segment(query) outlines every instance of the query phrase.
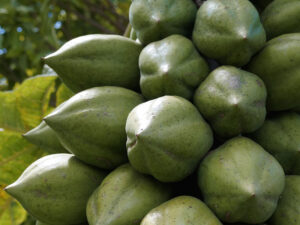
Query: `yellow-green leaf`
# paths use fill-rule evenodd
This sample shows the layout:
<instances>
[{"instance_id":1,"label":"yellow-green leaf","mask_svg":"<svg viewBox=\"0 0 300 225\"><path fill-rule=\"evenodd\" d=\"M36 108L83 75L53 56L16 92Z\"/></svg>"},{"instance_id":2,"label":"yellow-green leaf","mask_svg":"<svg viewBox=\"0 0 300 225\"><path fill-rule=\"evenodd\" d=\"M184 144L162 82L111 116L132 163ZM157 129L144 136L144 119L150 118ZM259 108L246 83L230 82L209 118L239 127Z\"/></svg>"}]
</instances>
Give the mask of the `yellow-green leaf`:
<instances>
[{"instance_id":1,"label":"yellow-green leaf","mask_svg":"<svg viewBox=\"0 0 300 225\"><path fill-rule=\"evenodd\" d=\"M3 225L19 225L24 222L27 217L27 213L26 212L20 204L15 200L4 192L2 186L0 186L0 224Z\"/></svg>"},{"instance_id":2,"label":"yellow-green leaf","mask_svg":"<svg viewBox=\"0 0 300 225\"><path fill-rule=\"evenodd\" d=\"M4 193L2 188L15 181L30 164L45 154L41 149L25 140L22 136L22 134L38 125L49 110L51 108L49 104L51 95L56 94L55 91L56 80L58 79L56 75L41 75L27 79L21 84L16 86L13 91L0 92L0 177L0 225L20 225L26 218L27 213L16 200Z\"/></svg>"},{"instance_id":3,"label":"yellow-green leaf","mask_svg":"<svg viewBox=\"0 0 300 225\"><path fill-rule=\"evenodd\" d=\"M58 106L59 105L63 102L67 100L75 94L66 86L66 85L62 83L59 87L57 91L56 105Z\"/></svg>"},{"instance_id":4,"label":"yellow-green leaf","mask_svg":"<svg viewBox=\"0 0 300 225\"><path fill-rule=\"evenodd\" d=\"M20 132L24 132L37 126L45 115L49 106L49 102L51 94L55 89L55 81L58 77L55 75L47 75L45 76L37 76L30 78L26 80L13 91L0 92L0 127L5 129Z\"/></svg>"}]
</instances>

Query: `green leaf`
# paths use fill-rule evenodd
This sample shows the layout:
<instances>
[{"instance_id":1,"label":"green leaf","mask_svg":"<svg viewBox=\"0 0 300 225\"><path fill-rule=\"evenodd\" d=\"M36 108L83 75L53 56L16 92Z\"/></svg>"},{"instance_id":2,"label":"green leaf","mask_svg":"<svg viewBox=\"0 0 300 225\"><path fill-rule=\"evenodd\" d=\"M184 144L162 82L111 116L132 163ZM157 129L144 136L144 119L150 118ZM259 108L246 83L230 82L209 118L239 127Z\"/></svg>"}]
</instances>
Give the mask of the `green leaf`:
<instances>
[{"instance_id":1,"label":"green leaf","mask_svg":"<svg viewBox=\"0 0 300 225\"><path fill-rule=\"evenodd\" d=\"M55 81L58 77L54 75L48 75L44 76L42 75L41 76L37 76L28 79L23 82L22 85L18 86L14 91L0 92L0 127L6 130L10 130L19 132L23 133L37 126L45 115L49 106L48 104L50 99L51 94L55 89Z\"/></svg>"},{"instance_id":2,"label":"green leaf","mask_svg":"<svg viewBox=\"0 0 300 225\"><path fill-rule=\"evenodd\" d=\"M23 138L22 134L38 125L49 110L50 106L49 107L50 96L54 94L56 81L58 79L56 75L40 75L26 80L20 85L15 87L15 91L0 92L0 172L0 225L18 225L24 222L26 218L26 212L17 201L7 195L3 190L4 187L15 181L30 164L45 154L45 152L30 143Z\"/></svg>"},{"instance_id":3,"label":"green leaf","mask_svg":"<svg viewBox=\"0 0 300 225\"><path fill-rule=\"evenodd\" d=\"M4 130L0 132L0 171L1 169L0 178L0 185L6 186L7 185L14 182L21 174L26 168L29 165L34 161L44 155L46 154L42 151L27 141L22 137L21 133Z\"/></svg>"},{"instance_id":4,"label":"green leaf","mask_svg":"<svg viewBox=\"0 0 300 225\"><path fill-rule=\"evenodd\" d=\"M3 191L3 187L0 186L0 224L3 225L18 225L22 223L26 220L27 216L26 212L20 204L15 200L9 196Z\"/></svg>"},{"instance_id":5,"label":"green leaf","mask_svg":"<svg viewBox=\"0 0 300 225\"><path fill-rule=\"evenodd\" d=\"M61 104L62 103L67 100L75 94L66 86L66 85L62 83L59 87L57 91L56 104L57 106Z\"/></svg>"}]
</instances>

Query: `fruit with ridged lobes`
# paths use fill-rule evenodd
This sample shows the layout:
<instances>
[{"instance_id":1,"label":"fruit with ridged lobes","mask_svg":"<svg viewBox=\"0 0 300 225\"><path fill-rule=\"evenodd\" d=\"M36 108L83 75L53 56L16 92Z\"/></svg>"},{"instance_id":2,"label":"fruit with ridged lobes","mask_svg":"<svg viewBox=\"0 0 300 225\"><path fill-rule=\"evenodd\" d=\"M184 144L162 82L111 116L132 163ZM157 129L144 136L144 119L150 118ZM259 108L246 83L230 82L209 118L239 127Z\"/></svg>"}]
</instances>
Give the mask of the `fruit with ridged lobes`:
<instances>
[{"instance_id":1,"label":"fruit with ridged lobes","mask_svg":"<svg viewBox=\"0 0 300 225\"><path fill-rule=\"evenodd\" d=\"M251 135L252 138L277 159L284 169L286 174L291 174L300 175L300 115L296 113L290 112L285 112L283 113L277 114L269 118L267 118L262 127Z\"/></svg>"},{"instance_id":2,"label":"fruit with ridged lobes","mask_svg":"<svg viewBox=\"0 0 300 225\"><path fill-rule=\"evenodd\" d=\"M81 160L89 164L105 169L112 169L122 164L127 161L126 148L126 137L125 126L127 117L130 111L137 105L143 102L143 97L139 94L133 91L119 87L95 87L78 93L68 100L61 106L44 118L46 122L56 133L60 141L67 150L75 155Z\"/></svg>"},{"instance_id":3,"label":"fruit with ridged lobes","mask_svg":"<svg viewBox=\"0 0 300 225\"><path fill-rule=\"evenodd\" d=\"M180 35L172 35L160 41L154 42L146 46L142 51L139 58L139 65L141 73L140 85L143 96L148 99L152 99L166 95L174 95L183 97L189 100L193 95L194 91L209 73L209 67L205 60L197 51L192 41Z\"/></svg>"},{"instance_id":4,"label":"fruit with ridged lobes","mask_svg":"<svg viewBox=\"0 0 300 225\"><path fill-rule=\"evenodd\" d=\"M177 96L165 96L144 103L139 105L132 110L129 115L126 122L127 144L127 152L130 163L136 170L142 173L149 174L153 176L160 181L165 182L174 182L182 180L193 172L196 168L199 162L210 148L213 142L213 135L211 129L202 117L194 105L185 99Z\"/></svg>"},{"instance_id":5,"label":"fruit with ridged lobes","mask_svg":"<svg viewBox=\"0 0 300 225\"><path fill-rule=\"evenodd\" d=\"M283 169L274 157L267 152L259 145L250 139L243 137L237 137L229 140L219 147L208 154L200 164L198 174L198 184L204 198L204 201L207 205L217 216L221 221L229 223L235 223L239 222L253 224L262 223L266 221L271 217L275 210L280 196L283 191L285 182L285 177Z\"/></svg>"},{"instance_id":6,"label":"fruit with ridged lobes","mask_svg":"<svg viewBox=\"0 0 300 225\"><path fill-rule=\"evenodd\" d=\"M194 103L205 119L208 120L213 129L217 135L223 138L227 138L236 136L242 133L249 133L258 129L264 122L266 114L266 102L267 92L263 81L256 75L232 66L221 66L211 72L208 76L200 85L196 91L194 97Z\"/></svg>"},{"instance_id":7,"label":"fruit with ridged lobes","mask_svg":"<svg viewBox=\"0 0 300 225\"><path fill-rule=\"evenodd\" d=\"M300 33L295 33L291 34L285 34L268 41L263 49L255 56L251 60L246 69L259 76L264 82L266 86L268 94L267 103L267 109L270 111L280 111L292 109L299 106L300 93L299 89L300 85Z\"/></svg>"},{"instance_id":8,"label":"fruit with ridged lobes","mask_svg":"<svg viewBox=\"0 0 300 225\"><path fill-rule=\"evenodd\" d=\"M149 176L141 174L134 170L129 164L125 164L112 171L103 181L101 185L95 190L89 199L86 212L89 224L92 225L138 225L144 216L153 208L168 200L171 196L171 190L169 185L163 184L154 179Z\"/></svg>"},{"instance_id":9,"label":"fruit with ridged lobes","mask_svg":"<svg viewBox=\"0 0 300 225\"><path fill-rule=\"evenodd\" d=\"M198 10L193 33L193 41L200 52L206 56L206 57L214 59L225 65L232 65L240 67L248 63L251 57L265 45L266 37L265 31L260 21L259 15L255 7L247 0L208 0L203 3Z\"/></svg>"},{"instance_id":10,"label":"fruit with ridged lobes","mask_svg":"<svg viewBox=\"0 0 300 225\"><path fill-rule=\"evenodd\" d=\"M6 187L5 191L18 200L23 206L33 217L42 222L51 225L69 225L78 224L86 222L85 207L89 197L100 184L106 175L107 173L83 163L76 158L71 154L60 153L46 156L41 158L30 165L23 173L16 182Z\"/></svg>"},{"instance_id":11,"label":"fruit with ridged lobes","mask_svg":"<svg viewBox=\"0 0 300 225\"><path fill-rule=\"evenodd\" d=\"M179 196L168 201L151 210L144 218L141 223L141 225L191 225L189 224L198 225L222 225L222 224L210 209L200 200L194 197L190 196Z\"/></svg>"},{"instance_id":12,"label":"fruit with ridged lobes","mask_svg":"<svg viewBox=\"0 0 300 225\"><path fill-rule=\"evenodd\" d=\"M28 133L23 134L23 137L30 142L36 145L40 148L50 153L68 153L68 152L61 144L54 130L49 127L43 120L38 126L27 132Z\"/></svg>"},{"instance_id":13,"label":"fruit with ridged lobes","mask_svg":"<svg viewBox=\"0 0 300 225\"><path fill-rule=\"evenodd\" d=\"M269 4L266 8L261 15L262 22L266 32L268 40L275 37L279 36L283 34L300 32L300 0L277 0Z\"/></svg>"},{"instance_id":14,"label":"fruit with ridged lobes","mask_svg":"<svg viewBox=\"0 0 300 225\"><path fill-rule=\"evenodd\" d=\"M286 176L286 181L285 188L280 199L278 203L278 206L269 223L271 225L299 225L300 223L300 176Z\"/></svg>"},{"instance_id":15,"label":"fruit with ridged lobes","mask_svg":"<svg viewBox=\"0 0 300 225\"><path fill-rule=\"evenodd\" d=\"M129 19L130 23L135 31L138 39L140 40L142 44L148 44L152 42L160 40L164 38L173 34L179 34L185 36L190 36L192 31L197 10L195 3L191 0L133 0L130 7L129 12Z\"/></svg>"},{"instance_id":16,"label":"fruit with ridged lobes","mask_svg":"<svg viewBox=\"0 0 300 225\"><path fill-rule=\"evenodd\" d=\"M118 86L130 89L137 90L139 85L139 76L138 59L142 46L138 43L128 38L116 35L94 34L92 35L85 35L71 40L64 44L60 49L44 58L44 62L57 72L58 75L69 88L76 93L89 88L101 86Z\"/></svg>"}]
</instances>

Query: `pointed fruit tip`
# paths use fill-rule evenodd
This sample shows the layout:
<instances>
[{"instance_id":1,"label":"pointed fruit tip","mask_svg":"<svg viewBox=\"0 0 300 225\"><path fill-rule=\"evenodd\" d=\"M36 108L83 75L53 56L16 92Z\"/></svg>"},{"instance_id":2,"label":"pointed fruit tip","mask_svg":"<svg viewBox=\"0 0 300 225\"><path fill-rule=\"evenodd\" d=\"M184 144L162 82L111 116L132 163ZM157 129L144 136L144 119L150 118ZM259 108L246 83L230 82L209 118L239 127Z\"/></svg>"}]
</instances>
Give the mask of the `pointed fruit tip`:
<instances>
[{"instance_id":1,"label":"pointed fruit tip","mask_svg":"<svg viewBox=\"0 0 300 225\"><path fill-rule=\"evenodd\" d=\"M29 130L28 132L27 132L23 134L20 135L28 141L30 141L31 133Z\"/></svg>"},{"instance_id":2,"label":"pointed fruit tip","mask_svg":"<svg viewBox=\"0 0 300 225\"><path fill-rule=\"evenodd\" d=\"M11 184L5 187L4 190L5 192L12 196L15 196L15 188L13 187L17 187L16 186L14 182L13 184Z\"/></svg>"},{"instance_id":3,"label":"pointed fruit tip","mask_svg":"<svg viewBox=\"0 0 300 225\"><path fill-rule=\"evenodd\" d=\"M54 123L55 125L55 120L56 116L51 114L47 115L47 116L43 118L43 120L50 128L54 128L52 127Z\"/></svg>"}]
</instances>

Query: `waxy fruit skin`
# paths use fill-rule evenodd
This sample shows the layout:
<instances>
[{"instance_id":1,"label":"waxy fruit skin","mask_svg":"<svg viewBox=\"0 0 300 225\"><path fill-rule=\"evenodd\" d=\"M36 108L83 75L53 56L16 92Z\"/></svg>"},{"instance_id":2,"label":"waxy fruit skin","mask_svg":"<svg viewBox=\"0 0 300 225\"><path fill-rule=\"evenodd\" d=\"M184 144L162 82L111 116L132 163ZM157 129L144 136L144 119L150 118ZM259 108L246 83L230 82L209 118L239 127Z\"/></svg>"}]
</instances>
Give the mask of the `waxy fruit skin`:
<instances>
[{"instance_id":1,"label":"waxy fruit skin","mask_svg":"<svg viewBox=\"0 0 300 225\"><path fill-rule=\"evenodd\" d=\"M68 152L61 144L54 130L49 127L43 120L39 125L31 130L24 134L23 135L24 138L30 142L36 145L40 148L45 150L50 153L68 153Z\"/></svg>"},{"instance_id":2,"label":"waxy fruit skin","mask_svg":"<svg viewBox=\"0 0 300 225\"><path fill-rule=\"evenodd\" d=\"M166 202L151 210L144 218L141 223L141 225L191 225L189 224L198 225L223 225L213 213L203 202L196 198L191 196L179 196Z\"/></svg>"},{"instance_id":3,"label":"waxy fruit skin","mask_svg":"<svg viewBox=\"0 0 300 225\"><path fill-rule=\"evenodd\" d=\"M156 41L160 40L173 34L178 34L189 37L193 28L194 22L196 16L197 8L193 0L133 0L130 7L129 14L129 21L136 33L137 38L141 43L145 45L150 43Z\"/></svg>"},{"instance_id":4,"label":"waxy fruit skin","mask_svg":"<svg viewBox=\"0 0 300 225\"><path fill-rule=\"evenodd\" d=\"M193 33L193 42L202 54L209 58L215 59L224 65L233 65L239 67L247 64L253 55L262 48L265 43L266 39L265 31L260 21L259 15L255 7L247 0L208 0L203 3L198 10Z\"/></svg>"},{"instance_id":5,"label":"waxy fruit skin","mask_svg":"<svg viewBox=\"0 0 300 225\"><path fill-rule=\"evenodd\" d=\"M196 168L199 162L210 148L213 142L213 137L211 129L193 104L183 98L176 96L165 96L144 103L139 105L132 110L129 115L126 122L127 144L127 152L129 160L134 169L142 173L149 174L153 176L160 181L165 182L174 182L182 180L193 172Z\"/></svg>"},{"instance_id":6,"label":"waxy fruit skin","mask_svg":"<svg viewBox=\"0 0 300 225\"><path fill-rule=\"evenodd\" d=\"M160 41L154 42L146 46L142 51L139 58L139 65L141 73L140 85L142 94L147 99L152 99L166 95L176 95L187 99L191 99L195 90L208 74L209 72L209 68L206 61L197 51L191 40L180 35L172 35Z\"/></svg>"},{"instance_id":7,"label":"waxy fruit skin","mask_svg":"<svg viewBox=\"0 0 300 225\"><path fill-rule=\"evenodd\" d=\"M138 59L140 52L142 49L142 45L128 38L117 35L97 34L92 34L79 37L71 40L64 44L60 49L44 58L45 63L55 70L64 83L75 93L82 91L89 88L101 86L118 86L130 89L137 90L139 78Z\"/></svg>"},{"instance_id":8,"label":"waxy fruit skin","mask_svg":"<svg viewBox=\"0 0 300 225\"><path fill-rule=\"evenodd\" d=\"M300 223L300 176L296 176L295 175L291 176L286 176L286 183L285 188L280 199L276 210L269 222L270 225L299 225Z\"/></svg>"},{"instance_id":9,"label":"waxy fruit skin","mask_svg":"<svg viewBox=\"0 0 300 225\"><path fill-rule=\"evenodd\" d=\"M44 156L30 165L22 174L17 181L5 188L6 191L20 202L23 206L33 217L42 222L52 225L74 225L86 222L85 207L89 197L100 184L106 175L108 173L90 166L80 161L72 154L61 153Z\"/></svg>"},{"instance_id":10,"label":"waxy fruit skin","mask_svg":"<svg viewBox=\"0 0 300 225\"><path fill-rule=\"evenodd\" d=\"M270 3L262 13L261 15L261 19L267 35L267 38L270 39L274 38L283 34L300 32L300 0L277 0Z\"/></svg>"},{"instance_id":11,"label":"waxy fruit skin","mask_svg":"<svg viewBox=\"0 0 300 225\"><path fill-rule=\"evenodd\" d=\"M262 223L266 221L271 217L275 210L280 196L283 191L285 182L285 177L283 169L274 157L267 152L259 145L250 139L243 137L237 137L227 141L227 142L209 153L200 164L198 172L198 184L204 198L204 201L211 210L216 214L218 218L224 222L231 223L239 222L253 224Z\"/></svg>"},{"instance_id":12,"label":"waxy fruit skin","mask_svg":"<svg viewBox=\"0 0 300 225\"><path fill-rule=\"evenodd\" d=\"M78 93L68 100L61 106L44 118L46 122L56 133L60 141L67 150L75 155L81 160L89 164L105 169L112 169L128 161L126 154L126 137L125 126L127 117L129 113L134 107L143 102L143 97L139 94L133 91L119 87L95 87Z\"/></svg>"},{"instance_id":13,"label":"waxy fruit skin","mask_svg":"<svg viewBox=\"0 0 300 225\"><path fill-rule=\"evenodd\" d=\"M246 69L259 76L264 82L266 86L268 94L267 103L267 109L270 111L280 111L292 109L299 106L300 93L299 89L300 85L300 33L295 33L291 34L285 34L268 41L262 50L255 56L251 60Z\"/></svg>"},{"instance_id":14,"label":"waxy fruit skin","mask_svg":"<svg viewBox=\"0 0 300 225\"><path fill-rule=\"evenodd\" d=\"M171 190L169 186L165 184L163 184L149 176L139 173L133 169L131 165L126 164L117 168L113 171L104 179L102 183L93 193L89 199L86 212L88 220L90 225L138 225L142 219L151 209L168 200L171 196Z\"/></svg>"},{"instance_id":15,"label":"waxy fruit skin","mask_svg":"<svg viewBox=\"0 0 300 225\"><path fill-rule=\"evenodd\" d=\"M266 119L262 127L258 130L249 136L252 138L266 150L276 158L283 168L286 174L300 175L300 115L296 113L292 112L283 112L275 115Z\"/></svg>"},{"instance_id":16,"label":"waxy fruit skin","mask_svg":"<svg viewBox=\"0 0 300 225\"><path fill-rule=\"evenodd\" d=\"M250 133L262 126L266 116L266 104L267 92L263 81L256 75L232 66L220 66L209 74L207 78L200 84L194 95L194 103L205 119L207 119L210 124L217 135L223 138L228 138L236 136L243 133Z\"/></svg>"}]
</instances>

